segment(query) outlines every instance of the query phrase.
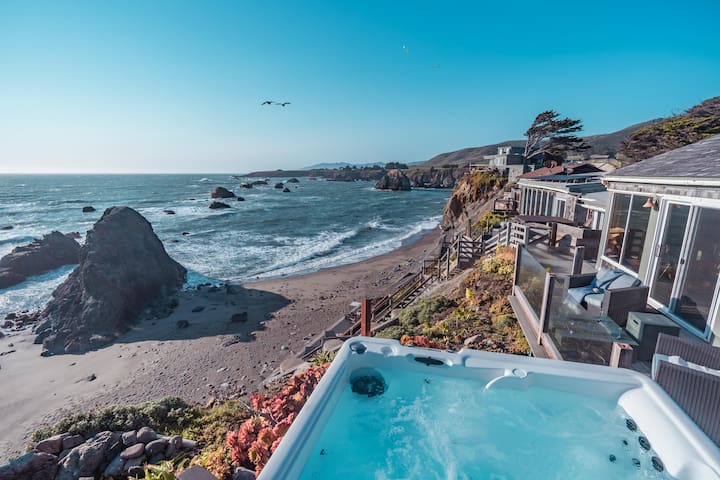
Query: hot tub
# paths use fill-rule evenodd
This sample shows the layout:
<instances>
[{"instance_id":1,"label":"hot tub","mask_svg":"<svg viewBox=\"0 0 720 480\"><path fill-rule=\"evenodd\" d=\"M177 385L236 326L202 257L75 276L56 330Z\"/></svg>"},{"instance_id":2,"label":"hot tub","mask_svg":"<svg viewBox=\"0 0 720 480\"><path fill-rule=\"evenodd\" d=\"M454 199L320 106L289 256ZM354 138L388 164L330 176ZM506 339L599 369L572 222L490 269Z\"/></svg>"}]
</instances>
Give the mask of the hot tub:
<instances>
[{"instance_id":1,"label":"hot tub","mask_svg":"<svg viewBox=\"0 0 720 480\"><path fill-rule=\"evenodd\" d=\"M346 342L260 476L260 480L379 479L636 479L720 480L720 450L651 379L633 371L575 363L465 350L456 353L402 346L398 341L359 337Z\"/></svg>"}]
</instances>

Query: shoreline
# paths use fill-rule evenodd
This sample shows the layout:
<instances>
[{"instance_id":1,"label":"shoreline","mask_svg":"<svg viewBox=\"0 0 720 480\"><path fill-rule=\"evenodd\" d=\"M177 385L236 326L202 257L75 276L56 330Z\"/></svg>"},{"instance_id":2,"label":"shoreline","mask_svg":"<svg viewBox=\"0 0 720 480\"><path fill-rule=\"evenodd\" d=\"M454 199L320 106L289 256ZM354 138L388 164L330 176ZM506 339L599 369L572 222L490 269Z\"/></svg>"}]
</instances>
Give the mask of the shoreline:
<instances>
[{"instance_id":1,"label":"shoreline","mask_svg":"<svg viewBox=\"0 0 720 480\"><path fill-rule=\"evenodd\" d=\"M442 234L438 229L423 234L415 241L390 252L359 262L332 267L301 275L253 281L212 292L207 289L178 292L179 306L170 316L162 319L148 318L140 321L128 332L106 347L79 355L40 356L42 346L33 344L34 336L29 330L0 339L0 353L15 350L0 357L0 382L3 386L0 398L0 463L25 450L30 434L39 426L54 422L67 414L119 403L136 403L172 395L193 403L205 404L210 397L227 398L251 393L294 352L301 351L307 341L334 323L350 310L350 303L365 297L380 296L405 276L420 270L423 259L434 253ZM232 315L247 311L247 322L232 322ZM189 322L188 328L177 328L181 319ZM203 307L202 312L192 312L197 307Z\"/></svg>"}]
</instances>

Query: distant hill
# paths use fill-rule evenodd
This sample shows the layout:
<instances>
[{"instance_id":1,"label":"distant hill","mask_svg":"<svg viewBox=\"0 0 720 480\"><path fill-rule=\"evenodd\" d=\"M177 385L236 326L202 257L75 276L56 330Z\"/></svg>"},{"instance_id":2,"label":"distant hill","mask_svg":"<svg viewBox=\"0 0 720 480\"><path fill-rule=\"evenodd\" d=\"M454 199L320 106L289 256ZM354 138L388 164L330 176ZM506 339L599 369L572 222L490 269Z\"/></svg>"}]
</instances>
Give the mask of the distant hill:
<instances>
[{"instance_id":1,"label":"distant hill","mask_svg":"<svg viewBox=\"0 0 720 480\"><path fill-rule=\"evenodd\" d=\"M380 162L364 163L360 164L356 163L340 162L332 162L330 163L320 163L304 167L302 167L302 170L309 170L332 169L339 169L347 167L356 167L360 168L365 167L370 167L377 166L384 167L385 162ZM416 165L423 164L423 161L419 161L415 162L402 162L408 165Z\"/></svg>"},{"instance_id":2,"label":"distant hill","mask_svg":"<svg viewBox=\"0 0 720 480\"><path fill-rule=\"evenodd\" d=\"M448 165L465 166L471 163L479 163L483 161L483 156L497 153L497 147L506 145L520 147L525 147L525 140L510 140L503 142L477 147L471 147L440 154L423 163L422 166L439 166ZM632 125L621 130L607 134L593 135L583 137L591 148L582 153L588 157L593 154L614 154L620 150L621 142L635 131L659 122L661 119L656 119Z\"/></svg>"},{"instance_id":3,"label":"distant hill","mask_svg":"<svg viewBox=\"0 0 720 480\"><path fill-rule=\"evenodd\" d=\"M716 135L720 134L720 96L706 100L683 113L666 118L633 132L624 139L619 151L623 156L623 160L630 162L639 161L701 140Z\"/></svg>"}]
</instances>

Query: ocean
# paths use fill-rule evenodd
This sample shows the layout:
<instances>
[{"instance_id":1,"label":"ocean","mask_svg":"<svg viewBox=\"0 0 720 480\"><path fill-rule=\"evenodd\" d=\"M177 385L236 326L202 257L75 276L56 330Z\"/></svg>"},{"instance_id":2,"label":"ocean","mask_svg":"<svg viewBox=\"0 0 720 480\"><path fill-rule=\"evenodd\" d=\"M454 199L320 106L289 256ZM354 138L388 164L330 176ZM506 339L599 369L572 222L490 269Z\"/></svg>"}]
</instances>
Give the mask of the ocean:
<instances>
[{"instance_id":1,"label":"ocean","mask_svg":"<svg viewBox=\"0 0 720 480\"><path fill-rule=\"evenodd\" d=\"M271 178L268 185L247 189L239 187L243 180L227 175L0 175L0 227L13 226L11 230L0 230L0 258L12 250L54 230L80 233L83 237L109 206L124 205L132 207L149 220L170 255L188 269L188 288L206 281L244 282L274 277L296 275L359 261L391 251L411 242L427 231L437 228L451 190L417 190L402 192L375 190L370 182L338 183L299 177L299 183L286 184L291 193L273 188L275 183L287 181L287 177ZM67 266L27 280L19 285L0 291L0 319L10 312L41 307L75 266ZM217 186L226 187L246 200L218 199L232 208L209 210L211 190ZM91 205L97 210L92 213L81 213L84 205ZM176 214L168 215L163 210L172 210Z\"/></svg>"}]
</instances>

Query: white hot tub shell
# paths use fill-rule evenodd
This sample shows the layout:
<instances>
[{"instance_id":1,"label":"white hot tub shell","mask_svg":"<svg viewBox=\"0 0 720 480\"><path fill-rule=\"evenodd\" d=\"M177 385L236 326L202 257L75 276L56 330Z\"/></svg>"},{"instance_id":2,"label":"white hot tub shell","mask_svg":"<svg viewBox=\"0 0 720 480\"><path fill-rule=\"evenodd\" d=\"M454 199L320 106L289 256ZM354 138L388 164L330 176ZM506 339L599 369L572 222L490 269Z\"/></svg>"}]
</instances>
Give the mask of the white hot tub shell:
<instances>
[{"instance_id":1,"label":"white hot tub shell","mask_svg":"<svg viewBox=\"0 0 720 480\"><path fill-rule=\"evenodd\" d=\"M637 424L651 442L654 449L660 457L668 474L679 480L720 480L720 450L654 381L643 375L631 370L470 350L451 352L402 346L398 341L373 338L357 337L346 342L260 475L259 480L281 479L290 480L299 477L311 451L336 403L341 392L347 385L353 372L366 368L398 368L421 372L431 368L435 374L475 379L486 384L485 388L510 388L522 390L535 386L613 399Z\"/></svg>"}]
</instances>

